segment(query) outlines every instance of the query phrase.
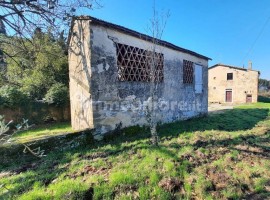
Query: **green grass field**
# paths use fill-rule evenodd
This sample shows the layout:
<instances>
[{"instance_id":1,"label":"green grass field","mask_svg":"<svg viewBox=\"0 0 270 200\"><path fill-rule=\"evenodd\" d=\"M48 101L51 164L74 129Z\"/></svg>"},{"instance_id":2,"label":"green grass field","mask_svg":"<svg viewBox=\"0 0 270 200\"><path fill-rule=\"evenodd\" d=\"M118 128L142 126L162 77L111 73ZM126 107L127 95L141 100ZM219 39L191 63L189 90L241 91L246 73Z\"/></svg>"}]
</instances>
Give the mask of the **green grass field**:
<instances>
[{"instance_id":1,"label":"green grass field","mask_svg":"<svg viewBox=\"0 0 270 200\"><path fill-rule=\"evenodd\" d=\"M270 101L269 103L259 102L258 103L246 104L241 105L236 107L237 108L244 109L259 108L263 108L270 109Z\"/></svg>"},{"instance_id":2,"label":"green grass field","mask_svg":"<svg viewBox=\"0 0 270 200\"><path fill-rule=\"evenodd\" d=\"M43 139L49 137L64 134L68 133L72 133L73 131L69 122L62 122L64 123L59 123L51 124L35 127L33 129L22 131L14 135L14 136L18 141L26 143L24 142L26 142Z\"/></svg>"},{"instance_id":3,"label":"green grass field","mask_svg":"<svg viewBox=\"0 0 270 200\"><path fill-rule=\"evenodd\" d=\"M270 193L270 103L243 105L232 110L228 110L223 113L211 115L207 117L196 118L184 121L161 125L158 130L160 137L159 147L152 146L149 141L149 130L144 127L132 127L124 129L114 137L107 138L101 142L91 142L87 145L79 145L72 148L72 143L60 144L67 147L63 150L56 150L47 152L47 156L41 159L34 158L22 152L11 153L5 157L5 164L0 163L0 199L92 199L141 199L269 199ZM17 137L30 137L37 134L35 130L21 134ZM58 131L57 125L54 130L49 130L53 133ZM68 124L64 129L69 128Z\"/></svg>"}]
</instances>

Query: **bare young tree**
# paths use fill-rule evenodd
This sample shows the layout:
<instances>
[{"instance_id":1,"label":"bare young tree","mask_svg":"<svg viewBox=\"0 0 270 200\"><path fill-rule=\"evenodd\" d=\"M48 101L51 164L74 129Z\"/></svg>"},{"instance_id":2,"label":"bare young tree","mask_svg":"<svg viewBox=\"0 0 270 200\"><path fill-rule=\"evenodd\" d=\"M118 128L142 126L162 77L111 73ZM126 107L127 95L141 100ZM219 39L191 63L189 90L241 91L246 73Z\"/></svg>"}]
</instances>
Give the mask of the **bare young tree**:
<instances>
[{"instance_id":1,"label":"bare young tree","mask_svg":"<svg viewBox=\"0 0 270 200\"><path fill-rule=\"evenodd\" d=\"M155 1L154 0L153 13L152 19L150 19L150 24L148 28L148 32L151 34L152 38L150 50L151 54L150 65L150 101L148 107L148 120L150 125L151 139L153 145L158 145L159 139L159 137L157 131L157 126L158 120L157 118L158 90L161 82L163 81L163 77L161 77L159 73L163 73L160 70L159 66L159 62L164 62L163 54L159 53L163 51L161 50L159 44L159 40L161 39L165 29L167 21L170 15L169 11L160 15L159 14L156 9L155 5Z\"/></svg>"}]
</instances>

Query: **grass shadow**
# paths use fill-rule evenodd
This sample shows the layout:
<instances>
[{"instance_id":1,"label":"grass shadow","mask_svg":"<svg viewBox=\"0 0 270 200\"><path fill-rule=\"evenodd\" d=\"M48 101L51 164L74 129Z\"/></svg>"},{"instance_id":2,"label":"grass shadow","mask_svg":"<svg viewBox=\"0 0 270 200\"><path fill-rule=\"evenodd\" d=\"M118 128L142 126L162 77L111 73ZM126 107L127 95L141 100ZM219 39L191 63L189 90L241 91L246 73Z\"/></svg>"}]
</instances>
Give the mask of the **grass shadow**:
<instances>
[{"instance_id":1,"label":"grass shadow","mask_svg":"<svg viewBox=\"0 0 270 200\"><path fill-rule=\"evenodd\" d=\"M264 96L259 95L258 98L258 102L266 103L270 103L270 97Z\"/></svg>"},{"instance_id":2,"label":"grass shadow","mask_svg":"<svg viewBox=\"0 0 270 200\"><path fill-rule=\"evenodd\" d=\"M204 131L208 130L227 131L242 131L251 129L257 125L261 121L265 120L269 115L269 109L235 109L233 110L228 110L223 113L190 119L185 121L179 121L172 123L160 125L158 128L159 135L161 139L172 138L178 137L179 135L188 132ZM40 147L47 150L47 154L49 152L69 153L69 146L73 149L77 146L85 147L85 149L97 149L106 145L110 144L115 147L113 151L107 153L111 155L114 151L118 153L132 147L121 146L127 142L133 142L146 139L150 137L150 133L147 127L134 126L132 127L125 128L117 132L113 135L109 135L101 142L93 141L92 132L73 133L68 135L46 138L47 139L35 142L31 147ZM11 146L0 146L0 159L4 161L7 165L3 166L3 162L0 165L0 170L10 165L9 163L19 159L19 163L24 163L33 160L30 155L22 155L23 147L19 145L15 145ZM219 144L225 144L227 141L220 141ZM212 143L215 141L209 141L206 143ZM3 155L11 155L11 157L5 156ZM143 142L145 143L149 144L149 142Z\"/></svg>"},{"instance_id":3,"label":"grass shadow","mask_svg":"<svg viewBox=\"0 0 270 200\"><path fill-rule=\"evenodd\" d=\"M206 117L200 117L191 119L184 121L180 121L168 124L162 125L159 130L162 136L164 135L168 135L167 131L169 128L172 135L181 133L182 132L187 132L204 131L208 130L229 131L238 131L251 129L257 125L261 121L265 120L269 115L269 109L265 108L261 109L253 108L255 109L236 109L228 110L223 113L218 114L210 115Z\"/></svg>"}]
</instances>

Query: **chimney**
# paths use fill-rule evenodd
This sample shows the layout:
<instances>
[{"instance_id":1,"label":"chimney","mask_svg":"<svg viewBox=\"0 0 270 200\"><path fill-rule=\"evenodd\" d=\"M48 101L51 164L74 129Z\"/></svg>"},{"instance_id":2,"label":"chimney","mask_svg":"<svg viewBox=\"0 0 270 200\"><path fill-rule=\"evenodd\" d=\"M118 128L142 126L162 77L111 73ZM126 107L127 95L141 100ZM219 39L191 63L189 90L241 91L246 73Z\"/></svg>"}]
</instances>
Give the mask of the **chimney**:
<instances>
[{"instance_id":1,"label":"chimney","mask_svg":"<svg viewBox=\"0 0 270 200\"><path fill-rule=\"evenodd\" d=\"M252 70L252 61L249 61L248 64L248 69L251 70Z\"/></svg>"}]
</instances>

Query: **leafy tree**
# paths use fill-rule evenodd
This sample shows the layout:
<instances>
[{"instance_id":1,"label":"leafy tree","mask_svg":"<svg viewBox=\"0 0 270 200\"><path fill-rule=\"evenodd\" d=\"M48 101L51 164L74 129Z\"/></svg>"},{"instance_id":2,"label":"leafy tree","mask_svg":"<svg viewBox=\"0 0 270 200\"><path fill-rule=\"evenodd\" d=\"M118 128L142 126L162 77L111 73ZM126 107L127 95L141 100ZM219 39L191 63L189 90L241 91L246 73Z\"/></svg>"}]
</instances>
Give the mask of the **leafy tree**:
<instances>
[{"instance_id":1,"label":"leafy tree","mask_svg":"<svg viewBox=\"0 0 270 200\"><path fill-rule=\"evenodd\" d=\"M6 85L0 88L0 104L1 108L2 106L12 108L22 105L28 102L28 97L17 88L13 86Z\"/></svg>"},{"instance_id":2,"label":"leafy tree","mask_svg":"<svg viewBox=\"0 0 270 200\"><path fill-rule=\"evenodd\" d=\"M265 79L259 79L259 86L268 87L266 88L270 89L270 81Z\"/></svg>"},{"instance_id":3,"label":"leafy tree","mask_svg":"<svg viewBox=\"0 0 270 200\"><path fill-rule=\"evenodd\" d=\"M9 52L3 50L2 45L11 45L17 43L11 43L2 35L15 36L17 37L16 41L21 40L20 43L25 43L23 42L28 41L28 43L24 45L20 45L20 51L31 51L28 49L31 44L28 40L33 34L37 34L37 29L44 31L50 29L50 32L55 35L59 35L63 34L67 35L70 25L71 19L78 11L82 11L87 12L92 9L101 7L98 0L0 0L0 51L7 57L13 58L14 54L10 54Z\"/></svg>"},{"instance_id":4,"label":"leafy tree","mask_svg":"<svg viewBox=\"0 0 270 200\"><path fill-rule=\"evenodd\" d=\"M32 99L42 99L45 95L52 85L58 82L67 85L68 83L68 64L66 50L59 38L55 38L49 29L47 33L43 33L40 29L36 29L31 39L23 39L16 37L12 37L6 38L6 42L3 46L4 51L11 55L6 58L7 64L7 70L6 75L7 83L13 85L20 87L23 92L28 94Z\"/></svg>"},{"instance_id":5,"label":"leafy tree","mask_svg":"<svg viewBox=\"0 0 270 200\"><path fill-rule=\"evenodd\" d=\"M5 70L0 69L0 85L9 84L20 87L22 91L26 92L33 98L42 99L52 85L58 82L66 85L68 81L67 70L67 50L65 37L70 26L71 19L78 10L88 11L92 9L101 7L98 0L21 0L0 0L0 56L4 58L8 65L7 70L5 64Z\"/></svg>"},{"instance_id":6,"label":"leafy tree","mask_svg":"<svg viewBox=\"0 0 270 200\"><path fill-rule=\"evenodd\" d=\"M55 83L48 91L46 95L45 96L46 102L48 102L50 104L54 104L58 106L62 106L67 104L69 100L69 91L67 86L61 83Z\"/></svg>"}]
</instances>

